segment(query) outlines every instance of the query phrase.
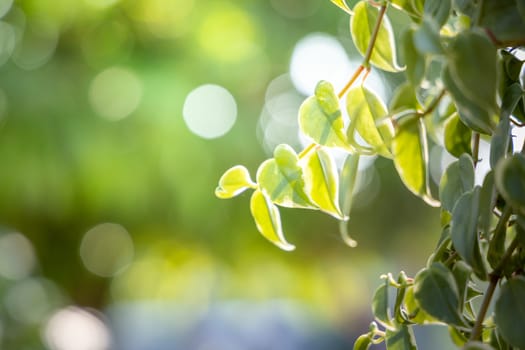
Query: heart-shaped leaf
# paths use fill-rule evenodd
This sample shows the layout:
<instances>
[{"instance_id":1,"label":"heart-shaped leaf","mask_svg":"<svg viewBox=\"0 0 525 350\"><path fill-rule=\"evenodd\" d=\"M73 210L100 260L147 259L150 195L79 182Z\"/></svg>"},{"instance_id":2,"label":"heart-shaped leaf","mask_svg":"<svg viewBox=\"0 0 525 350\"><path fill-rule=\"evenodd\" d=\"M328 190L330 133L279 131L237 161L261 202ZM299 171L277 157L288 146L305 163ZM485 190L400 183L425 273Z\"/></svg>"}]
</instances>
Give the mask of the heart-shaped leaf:
<instances>
[{"instance_id":1,"label":"heart-shaped leaf","mask_svg":"<svg viewBox=\"0 0 525 350\"><path fill-rule=\"evenodd\" d=\"M525 278L521 277L517 277L511 279L502 286L500 294L495 305L495 322L498 327L501 334L508 343L513 346L521 349L525 348L525 333L523 330L523 326L525 323Z\"/></svg>"},{"instance_id":2,"label":"heart-shaped leaf","mask_svg":"<svg viewBox=\"0 0 525 350\"><path fill-rule=\"evenodd\" d=\"M353 8L354 13L350 21L350 29L353 41L360 54L364 56L366 52L371 39L374 28L379 16L378 9L367 2L369 1L360 1ZM397 63L395 45L392 26L386 15L384 15L378 32L377 37L370 59L370 63L380 69L391 72L395 72L403 70Z\"/></svg>"},{"instance_id":3,"label":"heart-shaped leaf","mask_svg":"<svg viewBox=\"0 0 525 350\"><path fill-rule=\"evenodd\" d=\"M444 142L446 150L452 155L458 158L464 153L470 154L472 153L471 148L472 131L462 122L457 113L456 112L453 116L448 119L445 125L444 134Z\"/></svg>"},{"instance_id":4,"label":"heart-shaped leaf","mask_svg":"<svg viewBox=\"0 0 525 350\"><path fill-rule=\"evenodd\" d=\"M386 345L388 350L416 350L417 348L414 334L413 333L412 328L406 325L400 325L398 329L394 330L386 329Z\"/></svg>"},{"instance_id":5,"label":"heart-shaped leaf","mask_svg":"<svg viewBox=\"0 0 525 350\"><path fill-rule=\"evenodd\" d=\"M445 171L441 179L439 189L439 194L443 209L452 212L457 201L461 196L463 194L473 189L475 177L473 161L469 155L463 154L458 160L450 164Z\"/></svg>"},{"instance_id":6,"label":"heart-shaped leaf","mask_svg":"<svg viewBox=\"0 0 525 350\"><path fill-rule=\"evenodd\" d=\"M283 234L282 229L280 215L278 208L272 203L270 199L259 190L256 190L252 195L250 203L250 209L258 230L264 237L277 246L282 249L288 251L295 249L295 247L286 241Z\"/></svg>"},{"instance_id":7,"label":"heart-shaped leaf","mask_svg":"<svg viewBox=\"0 0 525 350\"><path fill-rule=\"evenodd\" d=\"M244 191L249 188L256 188L256 184L251 180L248 170L242 165L237 165L227 170L222 176L219 181L219 185L215 191L216 196L220 198L230 198L236 196Z\"/></svg>"},{"instance_id":8,"label":"heart-shaped leaf","mask_svg":"<svg viewBox=\"0 0 525 350\"><path fill-rule=\"evenodd\" d=\"M515 154L499 162L498 163L495 173L495 182L498 190L507 202L511 204L514 209L523 215L525 215L525 155L521 154Z\"/></svg>"}]
</instances>

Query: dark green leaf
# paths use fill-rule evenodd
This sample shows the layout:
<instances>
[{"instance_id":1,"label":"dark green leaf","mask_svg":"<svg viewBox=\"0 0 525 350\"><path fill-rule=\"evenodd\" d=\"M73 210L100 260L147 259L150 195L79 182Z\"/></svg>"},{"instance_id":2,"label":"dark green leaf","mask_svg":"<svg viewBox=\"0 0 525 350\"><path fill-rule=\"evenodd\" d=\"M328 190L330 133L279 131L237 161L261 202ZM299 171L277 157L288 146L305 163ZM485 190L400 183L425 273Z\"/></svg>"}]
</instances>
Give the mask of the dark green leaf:
<instances>
[{"instance_id":1,"label":"dark green leaf","mask_svg":"<svg viewBox=\"0 0 525 350\"><path fill-rule=\"evenodd\" d=\"M494 133L491 138L490 157L490 165L492 169L495 169L498 161L505 158L508 152L509 145L510 139L510 121L508 117L506 118L502 118L498 124Z\"/></svg>"},{"instance_id":2,"label":"dark green leaf","mask_svg":"<svg viewBox=\"0 0 525 350\"><path fill-rule=\"evenodd\" d=\"M427 62L425 58L416 48L414 42L415 28L410 28L402 35L402 41L403 57L405 62L406 68L406 74L409 82L414 86L418 86L422 80L426 72Z\"/></svg>"},{"instance_id":3,"label":"dark green leaf","mask_svg":"<svg viewBox=\"0 0 525 350\"><path fill-rule=\"evenodd\" d=\"M388 301L389 301L388 294L389 280L385 279L384 283L376 289L372 301L372 310L374 315L377 320L381 322L384 326L388 328L392 328L393 324L391 318Z\"/></svg>"},{"instance_id":4,"label":"dark green leaf","mask_svg":"<svg viewBox=\"0 0 525 350\"><path fill-rule=\"evenodd\" d=\"M467 296L468 285L472 271L472 268L463 261L460 260L455 263L452 272L455 278L458 287L459 299L460 304L459 309L461 310L463 309L463 305L466 300Z\"/></svg>"},{"instance_id":5,"label":"dark green leaf","mask_svg":"<svg viewBox=\"0 0 525 350\"><path fill-rule=\"evenodd\" d=\"M448 67L445 67L442 72L442 81L455 102L460 119L469 127L475 131L490 135L496 124L494 120L495 118L495 113L490 109L484 107L465 95L463 88L459 87L452 77Z\"/></svg>"},{"instance_id":6,"label":"dark green leaf","mask_svg":"<svg viewBox=\"0 0 525 350\"><path fill-rule=\"evenodd\" d=\"M301 168L298 164L299 158L290 146L282 144L276 147L274 151L274 158L267 160L260 165L256 175L257 181L262 191L266 193L273 202L281 206L294 208L294 207L315 209L316 208L311 202L305 192L304 187L303 173Z\"/></svg>"},{"instance_id":7,"label":"dark green leaf","mask_svg":"<svg viewBox=\"0 0 525 350\"><path fill-rule=\"evenodd\" d=\"M427 324L438 323L440 322L428 314L425 310L421 308L415 298L414 292L414 288L415 287L411 286L406 289L403 302L404 304L404 308L410 321L417 324Z\"/></svg>"},{"instance_id":8,"label":"dark green leaf","mask_svg":"<svg viewBox=\"0 0 525 350\"><path fill-rule=\"evenodd\" d=\"M474 170L474 165L470 156L464 153L460 158L449 165L445 171L441 179L439 189L439 194L442 206L442 207L450 212L452 212L457 201L463 194L473 189L475 177Z\"/></svg>"},{"instance_id":9,"label":"dark green leaf","mask_svg":"<svg viewBox=\"0 0 525 350\"><path fill-rule=\"evenodd\" d=\"M493 112L497 110L496 99L497 79L497 53L496 48L487 36L483 32L475 30L469 30L461 32L455 36L450 45L449 63L450 75L459 89L464 93L464 95L479 106Z\"/></svg>"},{"instance_id":10,"label":"dark green leaf","mask_svg":"<svg viewBox=\"0 0 525 350\"><path fill-rule=\"evenodd\" d=\"M429 54L440 55L444 53L444 50L441 44L439 33L439 28L437 24L429 18L425 17L423 21L419 27L416 27L413 38L415 47L421 54Z\"/></svg>"},{"instance_id":11,"label":"dark green leaf","mask_svg":"<svg viewBox=\"0 0 525 350\"><path fill-rule=\"evenodd\" d=\"M353 41L358 51L364 56L366 52L372 36L373 30L379 16L378 9L370 4L366 1L360 1L355 6L353 10L355 14L351 17L350 24L350 29ZM386 14L382 20L375 44L370 59L370 63L378 68L386 71L395 72L402 70L397 63L393 30Z\"/></svg>"},{"instance_id":12,"label":"dark green leaf","mask_svg":"<svg viewBox=\"0 0 525 350\"><path fill-rule=\"evenodd\" d=\"M493 215L493 209L496 203L496 198L497 194L495 189L494 178L494 172L491 170L485 177L483 183L480 193L479 218L479 227L483 237L489 237L490 235L491 226Z\"/></svg>"},{"instance_id":13,"label":"dark green leaf","mask_svg":"<svg viewBox=\"0 0 525 350\"><path fill-rule=\"evenodd\" d=\"M440 205L429 195L428 180L428 152L425 128L423 122L419 119L415 119L402 124L399 128L392 144L392 149L394 156L394 162L397 172L407 188L412 192L422 198L429 204L435 206Z\"/></svg>"},{"instance_id":14,"label":"dark green leaf","mask_svg":"<svg viewBox=\"0 0 525 350\"><path fill-rule=\"evenodd\" d=\"M299 110L299 126L302 133L314 141L315 143L329 147L338 147L350 151L344 130L344 124L339 106L339 100L335 93L332 85L325 81L320 81L317 85L315 91L315 96L310 97L304 101Z\"/></svg>"},{"instance_id":15,"label":"dark green leaf","mask_svg":"<svg viewBox=\"0 0 525 350\"><path fill-rule=\"evenodd\" d=\"M525 155L521 154L516 154L499 162L495 172L495 182L498 190L506 201L511 204L513 208L522 214L525 214Z\"/></svg>"},{"instance_id":16,"label":"dark green leaf","mask_svg":"<svg viewBox=\"0 0 525 350\"><path fill-rule=\"evenodd\" d=\"M481 1L482 7L480 11L479 25L485 28L499 45L504 46L511 46L523 44L525 41L525 21L520 10L520 6L516 5L524 1L521 0L500 0L496 1ZM523 8L523 4L521 4L521 8Z\"/></svg>"},{"instance_id":17,"label":"dark green leaf","mask_svg":"<svg viewBox=\"0 0 525 350\"><path fill-rule=\"evenodd\" d=\"M495 305L495 321L503 338L511 345L518 348L525 348L525 334L523 326L525 325L525 280L522 276L511 279L501 287L500 294Z\"/></svg>"},{"instance_id":18,"label":"dark green leaf","mask_svg":"<svg viewBox=\"0 0 525 350\"><path fill-rule=\"evenodd\" d=\"M256 190L252 195L250 205L250 209L258 230L261 234L271 242L280 248L287 251L295 249L295 247L286 241L283 235L279 211L277 207L272 203L270 199L259 190Z\"/></svg>"},{"instance_id":19,"label":"dark green leaf","mask_svg":"<svg viewBox=\"0 0 525 350\"><path fill-rule=\"evenodd\" d=\"M417 348L415 338L411 327L406 325L401 325L397 330L393 330L387 329L386 334L386 346L387 350L416 350Z\"/></svg>"},{"instance_id":20,"label":"dark green leaf","mask_svg":"<svg viewBox=\"0 0 525 350\"><path fill-rule=\"evenodd\" d=\"M424 15L427 16L437 23L439 27L443 26L447 21L452 9L452 4L451 0L426 0L424 4Z\"/></svg>"},{"instance_id":21,"label":"dark green leaf","mask_svg":"<svg viewBox=\"0 0 525 350\"><path fill-rule=\"evenodd\" d=\"M486 271L484 263L481 257L478 235L478 231L477 227L479 215L479 202L480 188L477 187L471 192L464 193L457 201L452 213L451 232L451 236L454 247L459 254L472 268L475 274L482 280L486 280Z\"/></svg>"},{"instance_id":22,"label":"dark green leaf","mask_svg":"<svg viewBox=\"0 0 525 350\"><path fill-rule=\"evenodd\" d=\"M450 117L447 121L445 125L444 134L444 139L445 147L448 152L454 156L458 158L464 153L471 154L471 143L472 133L471 129L466 126L460 119L457 113Z\"/></svg>"},{"instance_id":23,"label":"dark green leaf","mask_svg":"<svg viewBox=\"0 0 525 350\"><path fill-rule=\"evenodd\" d=\"M422 270L415 276L414 293L415 297L419 305L429 314L437 319L446 323L458 326L464 326L464 321L461 315L460 307L459 292L454 276L442 263L433 263L430 267Z\"/></svg>"}]
</instances>

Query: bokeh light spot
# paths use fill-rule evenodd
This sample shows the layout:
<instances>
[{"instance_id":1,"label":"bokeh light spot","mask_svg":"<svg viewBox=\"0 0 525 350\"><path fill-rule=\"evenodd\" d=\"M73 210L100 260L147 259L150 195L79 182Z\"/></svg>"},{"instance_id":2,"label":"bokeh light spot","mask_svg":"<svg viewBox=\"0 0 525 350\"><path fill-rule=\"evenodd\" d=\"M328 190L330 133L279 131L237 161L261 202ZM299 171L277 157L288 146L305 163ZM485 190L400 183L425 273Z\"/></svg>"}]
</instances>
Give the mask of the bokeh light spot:
<instances>
[{"instance_id":1,"label":"bokeh light spot","mask_svg":"<svg viewBox=\"0 0 525 350\"><path fill-rule=\"evenodd\" d=\"M16 280L28 277L34 269L36 262L34 251L31 242L26 237L19 233L9 233L0 237L0 275L6 278Z\"/></svg>"},{"instance_id":2,"label":"bokeh light spot","mask_svg":"<svg viewBox=\"0 0 525 350\"><path fill-rule=\"evenodd\" d=\"M89 91L89 99L94 110L102 117L108 120L115 121L120 120L128 116L137 109L142 97L142 83L132 71L121 67L112 67L103 71L96 76L92 82Z\"/></svg>"},{"instance_id":3,"label":"bokeh light spot","mask_svg":"<svg viewBox=\"0 0 525 350\"><path fill-rule=\"evenodd\" d=\"M13 3L13 0L0 0L0 18L7 14L11 8Z\"/></svg>"},{"instance_id":4,"label":"bokeh light spot","mask_svg":"<svg viewBox=\"0 0 525 350\"><path fill-rule=\"evenodd\" d=\"M13 53L12 57L16 65L25 70L31 70L39 68L48 62L53 56L58 43L59 33L53 22L28 21L25 26L22 36Z\"/></svg>"},{"instance_id":5,"label":"bokeh light spot","mask_svg":"<svg viewBox=\"0 0 525 350\"><path fill-rule=\"evenodd\" d=\"M184 103L183 110L183 117L190 131L199 136L208 139L220 137L227 133L233 126L236 120L237 114L237 106L234 98L229 91L219 85L207 84L198 87L189 93Z\"/></svg>"},{"instance_id":6,"label":"bokeh light spot","mask_svg":"<svg viewBox=\"0 0 525 350\"><path fill-rule=\"evenodd\" d=\"M85 266L90 272L103 277L110 277L118 274L124 271L131 263L134 255L134 247L132 239L126 229L120 225L111 223L105 223L96 226L87 232L83 237L80 248L80 256Z\"/></svg>"},{"instance_id":7,"label":"bokeh light spot","mask_svg":"<svg viewBox=\"0 0 525 350\"><path fill-rule=\"evenodd\" d=\"M110 349L111 343L111 335L106 325L97 317L91 313L76 307L68 307L68 308L60 310L53 315L48 321L44 331L44 339L51 350L106 350Z\"/></svg>"},{"instance_id":8,"label":"bokeh light spot","mask_svg":"<svg viewBox=\"0 0 525 350\"><path fill-rule=\"evenodd\" d=\"M0 21L0 65L5 64L11 56L15 48L16 42L16 33L12 25L2 21Z\"/></svg>"}]
</instances>

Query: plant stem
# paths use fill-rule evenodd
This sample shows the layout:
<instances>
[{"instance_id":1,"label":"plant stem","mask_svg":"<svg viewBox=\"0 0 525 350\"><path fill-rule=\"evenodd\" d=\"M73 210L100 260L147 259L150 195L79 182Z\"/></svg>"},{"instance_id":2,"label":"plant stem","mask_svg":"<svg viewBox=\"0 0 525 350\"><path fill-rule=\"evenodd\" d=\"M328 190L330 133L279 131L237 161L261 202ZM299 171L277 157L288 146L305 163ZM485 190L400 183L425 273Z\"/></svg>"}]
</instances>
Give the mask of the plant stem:
<instances>
[{"instance_id":1,"label":"plant stem","mask_svg":"<svg viewBox=\"0 0 525 350\"><path fill-rule=\"evenodd\" d=\"M484 320L494 293L496 287L500 277L494 274L490 274L490 282L485 293L483 301L476 319L475 325L474 326L470 337L470 341L474 341L480 339L483 327L482 324Z\"/></svg>"},{"instance_id":2,"label":"plant stem","mask_svg":"<svg viewBox=\"0 0 525 350\"><path fill-rule=\"evenodd\" d=\"M351 78L345 86L338 94L338 98L341 99L347 91L353 84L357 79L364 69L365 67L362 65L360 65L354 73Z\"/></svg>"},{"instance_id":3,"label":"plant stem","mask_svg":"<svg viewBox=\"0 0 525 350\"><path fill-rule=\"evenodd\" d=\"M446 92L446 90L442 90L438 95L430 104L424 112L418 113L418 116L421 118L426 117L424 116L428 115L433 112L438 105L441 99L442 99Z\"/></svg>"},{"instance_id":4,"label":"plant stem","mask_svg":"<svg viewBox=\"0 0 525 350\"><path fill-rule=\"evenodd\" d=\"M475 168L479 160L479 151L480 135L478 132L474 132L473 135L473 142L472 155Z\"/></svg>"}]
</instances>

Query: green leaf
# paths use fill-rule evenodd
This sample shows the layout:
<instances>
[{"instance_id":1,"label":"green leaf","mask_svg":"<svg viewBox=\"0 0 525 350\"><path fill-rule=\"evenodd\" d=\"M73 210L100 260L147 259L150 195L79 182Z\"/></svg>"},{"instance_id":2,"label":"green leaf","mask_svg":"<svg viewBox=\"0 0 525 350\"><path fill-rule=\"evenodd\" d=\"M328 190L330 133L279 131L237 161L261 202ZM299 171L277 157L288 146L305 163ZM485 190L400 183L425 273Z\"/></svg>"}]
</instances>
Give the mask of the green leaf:
<instances>
[{"instance_id":1,"label":"green leaf","mask_svg":"<svg viewBox=\"0 0 525 350\"><path fill-rule=\"evenodd\" d=\"M349 134L347 138L353 139L354 128L365 141L372 147L374 151L385 157L392 157L388 148L391 142L393 131L392 122L387 118L387 111L385 106L377 95L363 86L359 86L349 90L346 98L347 110L351 123L348 129ZM376 123L381 123L377 127Z\"/></svg>"},{"instance_id":2,"label":"green leaf","mask_svg":"<svg viewBox=\"0 0 525 350\"><path fill-rule=\"evenodd\" d=\"M345 0L331 0L332 4L333 3L340 8L346 12L351 15L353 13L349 6L347 5Z\"/></svg>"},{"instance_id":3,"label":"green leaf","mask_svg":"<svg viewBox=\"0 0 525 350\"><path fill-rule=\"evenodd\" d=\"M416 49L422 54L427 54L440 55L444 53L444 50L441 44L438 25L432 20L426 17L425 17L423 21L420 26L416 27L413 36L414 44Z\"/></svg>"},{"instance_id":4,"label":"green leaf","mask_svg":"<svg viewBox=\"0 0 525 350\"><path fill-rule=\"evenodd\" d=\"M438 202L431 198L428 187L428 152L425 128L423 122L419 119L414 119L401 125L398 130L392 144L392 149L394 157L394 165L402 181L409 190L423 199L430 205L435 206L439 206Z\"/></svg>"},{"instance_id":5,"label":"green leaf","mask_svg":"<svg viewBox=\"0 0 525 350\"><path fill-rule=\"evenodd\" d=\"M340 183L340 207L344 217L349 218L354 196L354 191L357 178L360 155L358 153L354 154L349 154L346 159L341 170ZM351 238L348 232L347 222L344 220L339 223L341 237L345 243L351 247L357 246L357 242Z\"/></svg>"},{"instance_id":6,"label":"green leaf","mask_svg":"<svg viewBox=\"0 0 525 350\"><path fill-rule=\"evenodd\" d=\"M368 1L360 1L355 6L353 10L355 14L351 17L350 24L350 29L353 41L360 54L364 57L371 39L375 24L378 19L379 15L378 9L368 3ZM391 72L401 71L403 68L399 67L397 63L395 45L393 31L392 27L385 13L378 32L377 37L370 59L370 63L380 69Z\"/></svg>"},{"instance_id":7,"label":"green leaf","mask_svg":"<svg viewBox=\"0 0 525 350\"><path fill-rule=\"evenodd\" d=\"M416 96L416 92L414 86L409 83L411 82L407 81L398 86L395 90L392 98L389 104L389 109L390 114L395 114L399 112L411 111L416 112L421 111L422 107L418 101Z\"/></svg>"},{"instance_id":8,"label":"green leaf","mask_svg":"<svg viewBox=\"0 0 525 350\"><path fill-rule=\"evenodd\" d=\"M414 86L419 86L419 84L422 80L425 74L427 65L427 61L424 55L423 55L417 50L414 42L414 38L416 29L414 28L408 28L404 33L402 37L402 47L403 57L405 62L406 68L406 74L409 82Z\"/></svg>"},{"instance_id":9,"label":"green leaf","mask_svg":"<svg viewBox=\"0 0 525 350\"><path fill-rule=\"evenodd\" d=\"M450 164L445 171L441 179L439 187L439 196L443 209L452 212L457 201L463 194L473 189L475 180L474 165L470 156L464 153L458 160Z\"/></svg>"},{"instance_id":10,"label":"green leaf","mask_svg":"<svg viewBox=\"0 0 525 350\"><path fill-rule=\"evenodd\" d=\"M353 347L353 350L368 350L370 347L372 343L372 341L369 335L367 334L362 334L364 335L360 335L356 340Z\"/></svg>"},{"instance_id":11,"label":"green leaf","mask_svg":"<svg viewBox=\"0 0 525 350\"><path fill-rule=\"evenodd\" d=\"M307 154L304 160L305 163L303 169L306 192L313 203L317 205L321 210L341 220L345 218L339 206L339 180L337 172L337 167L331 155L320 146Z\"/></svg>"},{"instance_id":12,"label":"green leaf","mask_svg":"<svg viewBox=\"0 0 525 350\"><path fill-rule=\"evenodd\" d=\"M525 334L523 326L525 323L525 279L521 276L511 279L501 287L500 294L495 305L495 321L503 338L511 345L521 349L525 348Z\"/></svg>"},{"instance_id":13,"label":"green leaf","mask_svg":"<svg viewBox=\"0 0 525 350\"><path fill-rule=\"evenodd\" d=\"M408 15L415 19L417 19L421 17L422 16L421 7L416 5L414 0L390 0L391 4L395 7L403 11ZM421 0L417 0L418 3Z\"/></svg>"},{"instance_id":14,"label":"green leaf","mask_svg":"<svg viewBox=\"0 0 525 350\"><path fill-rule=\"evenodd\" d=\"M467 263L471 266L474 272L480 279L485 280L487 275L485 266L481 256L478 238L478 231L477 227L479 215L479 202L480 188L476 187L473 191L465 193L458 199L452 213L451 232L451 239L456 250L463 259Z\"/></svg>"},{"instance_id":15,"label":"green leaf","mask_svg":"<svg viewBox=\"0 0 525 350\"><path fill-rule=\"evenodd\" d=\"M525 20L520 9L523 9L524 5L522 0L500 0L496 1L481 1L482 7L480 11L479 25L484 28L487 32L490 32L494 40L498 42L499 46L513 46L522 45L525 41Z\"/></svg>"},{"instance_id":16,"label":"green leaf","mask_svg":"<svg viewBox=\"0 0 525 350\"><path fill-rule=\"evenodd\" d=\"M463 261L460 260L455 263L452 272L455 278L458 287L459 299L460 304L459 305L459 310L463 310L463 304L467 297L468 285L472 271L471 267Z\"/></svg>"},{"instance_id":17,"label":"green leaf","mask_svg":"<svg viewBox=\"0 0 525 350\"><path fill-rule=\"evenodd\" d=\"M460 90L471 100L481 107L493 111L497 111L496 98L497 83L498 79L497 66L497 53L496 48L484 33L476 30L465 30L456 35L450 44L449 59L450 75Z\"/></svg>"},{"instance_id":18,"label":"green leaf","mask_svg":"<svg viewBox=\"0 0 525 350\"><path fill-rule=\"evenodd\" d=\"M272 203L270 199L259 190L256 190L252 195L250 203L250 209L258 230L264 237L277 246L282 249L288 251L295 249L295 247L286 241L283 235L279 211L277 207Z\"/></svg>"},{"instance_id":19,"label":"green leaf","mask_svg":"<svg viewBox=\"0 0 525 350\"><path fill-rule=\"evenodd\" d=\"M285 207L298 208L315 208L304 191L304 183L302 169L298 164L299 158L290 146L282 144L276 147L274 151L274 158L267 160L260 165L256 175L258 183L261 189L274 203Z\"/></svg>"},{"instance_id":20,"label":"green leaf","mask_svg":"<svg viewBox=\"0 0 525 350\"><path fill-rule=\"evenodd\" d=\"M506 201L517 211L524 215L525 213L525 155L521 154L515 154L499 162L495 171L495 182L498 190Z\"/></svg>"},{"instance_id":21,"label":"green leaf","mask_svg":"<svg viewBox=\"0 0 525 350\"><path fill-rule=\"evenodd\" d=\"M382 323L385 327L389 328L393 328L394 326L392 322L388 302L389 302L388 293L389 282L388 279L385 279L384 283L376 289L372 301L372 310L375 317L378 321Z\"/></svg>"},{"instance_id":22,"label":"green leaf","mask_svg":"<svg viewBox=\"0 0 525 350\"><path fill-rule=\"evenodd\" d=\"M508 117L506 118L502 118L498 124L493 134L491 139L490 154L490 165L492 169L495 169L498 161L505 158L508 152L510 139L510 121Z\"/></svg>"},{"instance_id":23,"label":"green leaf","mask_svg":"<svg viewBox=\"0 0 525 350\"><path fill-rule=\"evenodd\" d=\"M459 307L460 307L459 292L454 276L442 263L433 263L430 267L422 270L415 276L414 293L415 297L419 305L430 315L443 322L453 325L460 326L464 326L464 322Z\"/></svg>"},{"instance_id":24,"label":"green leaf","mask_svg":"<svg viewBox=\"0 0 525 350\"><path fill-rule=\"evenodd\" d=\"M462 122L457 113L450 117L445 124L444 133L444 141L446 150L452 155L458 158L464 153L471 154L471 145L472 131Z\"/></svg>"},{"instance_id":25,"label":"green leaf","mask_svg":"<svg viewBox=\"0 0 525 350\"><path fill-rule=\"evenodd\" d=\"M490 237L491 226L493 214L493 209L496 203L497 194L495 190L494 177L494 173L492 170L485 176L480 193L479 216L479 227L483 237Z\"/></svg>"},{"instance_id":26,"label":"green leaf","mask_svg":"<svg viewBox=\"0 0 525 350\"><path fill-rule=\"evenodd\" d=\"M446 66L442 71L442 80L449 93L450 93L455 103L460 119L469 127L475 131L486 134L492 134L496 124L494 120L495 113L474 101L465 95L463 88L460 88L452 77L449 67Z\"/></svg>"},{"instance_id":27,"label":"green leaf","mask_svg":"<svg viewBox=\"0 0 525 350\"><path fill-rule=\"evenodd\" d=\"M415 338L411 327L406 325L400 325L398 330L394 330L386 329L386 346L387 350L416 350L417 348Z\"/></svg>"},{"instance_id":28,"label":"green leaf","mask_svg":"<svg viewBox=\"0 0 525 350\"><path fill-rule=\"evenodd\" d=\"M403 303L404 301L404 307L406 311L409 320L417 324L430 324L439 322L435 318L431 316L423 309L419 305L415 298L414 291L414 286L410 286L406 289L405 293Z\"/></svg>"},{"instance_id":29,"label":"green leaf","mask_svg":"<svg viewBox=\"0 0 525 350\"><path fill-rule=\"evenodd\" d=\"M350 151L344 130L344 124L341 112L339 106L339 100L335 93L332 85L325 81L320 81L317 85L315 91L315 96L310 97L304 101L299 110L299 125L302 133L314 141L315 143L329 147L337 147Z\"/></svg>"},{"instance_id":30,"label":"green leaf","mask_svg":"<svg viewBox=\"0 0 525 350\"><path fill-rule=\"evenodd\" d=\"M426 0L424 4L424 14L427 18L431 18L441 28L447 21L450 15L452 7L452 3L451 0Z\"/></svg>"},{"instance_id":31,"label":"green leaf","mask_svg":"<svg viewBox=\"0 0 525 350\"><path fill-rule=\"evenodd\" d=\"M222 176L219 181L219 186L216 188L215 193L216 196L223 199L233 197L241 193L249 188L256 188L257 185L251 180L248 170L244 166L238 165L227 170Z\"/></svg>"},{"instance_id":32,"label":"green leaf","mask_svg":"<svg viewBox=\"0 0 525 350\"><path fill-rule=\"evenodd\" d=\"M479 341L470 341L461 349L464 350L494 350L494 348L487 344Z\"/></svg>"}]
</instances>

